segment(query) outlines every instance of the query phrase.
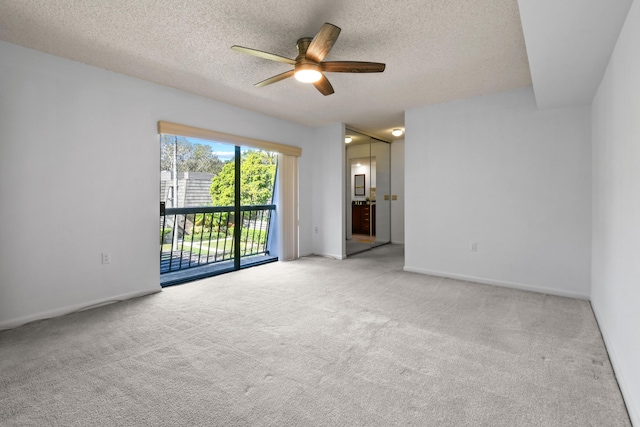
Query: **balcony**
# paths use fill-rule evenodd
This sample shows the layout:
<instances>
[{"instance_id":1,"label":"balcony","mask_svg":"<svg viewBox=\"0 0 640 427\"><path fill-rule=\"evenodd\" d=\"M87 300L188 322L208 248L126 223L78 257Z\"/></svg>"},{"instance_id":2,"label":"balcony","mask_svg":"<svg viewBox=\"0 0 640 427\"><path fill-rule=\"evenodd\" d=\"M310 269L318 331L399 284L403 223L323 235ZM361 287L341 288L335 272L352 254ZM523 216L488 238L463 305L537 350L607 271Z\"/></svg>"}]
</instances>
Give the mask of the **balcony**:
<instances>
[{"instance_id":1,"label":"balcony","mask_svg":"<svg viewBox=\"0 0 640 427\"><path fill-rule=\"evenodd\" d=\"M278 260L276 256L270 255L269 246L269 238L271 230L271 220L275 211L276 205L241 206L239 220L235 220L234 207L199 207L167 208L160 218L160 269L162 286L167 286L234 270L236 252L239 252L240 267ZM235 227L241 225L239 246L234 237Z\"/></svg>"}]
</instances>

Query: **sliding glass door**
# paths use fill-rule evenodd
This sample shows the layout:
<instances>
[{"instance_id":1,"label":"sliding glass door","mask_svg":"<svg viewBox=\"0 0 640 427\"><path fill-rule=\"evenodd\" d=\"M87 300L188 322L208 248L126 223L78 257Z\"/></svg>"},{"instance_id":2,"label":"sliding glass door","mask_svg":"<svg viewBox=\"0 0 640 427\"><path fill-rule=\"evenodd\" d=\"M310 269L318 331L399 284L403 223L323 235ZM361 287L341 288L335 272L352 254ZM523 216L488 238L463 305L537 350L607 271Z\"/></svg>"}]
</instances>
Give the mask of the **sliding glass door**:
<instances>
[{"instance_id":1,"label":"sliding glass door","mask_svg":"<svg viewBox=\"0 0 640 427\"><path fill-rule=\"evenodd\" d=\"M278 259L270 245L269 236L275 232L275 221L271 221L276 208L273 198L277 165L277 153L227 144L172 135L162 134L161 185L161 254L161 285L167 286Z\"/></svg>"}]
</instances>

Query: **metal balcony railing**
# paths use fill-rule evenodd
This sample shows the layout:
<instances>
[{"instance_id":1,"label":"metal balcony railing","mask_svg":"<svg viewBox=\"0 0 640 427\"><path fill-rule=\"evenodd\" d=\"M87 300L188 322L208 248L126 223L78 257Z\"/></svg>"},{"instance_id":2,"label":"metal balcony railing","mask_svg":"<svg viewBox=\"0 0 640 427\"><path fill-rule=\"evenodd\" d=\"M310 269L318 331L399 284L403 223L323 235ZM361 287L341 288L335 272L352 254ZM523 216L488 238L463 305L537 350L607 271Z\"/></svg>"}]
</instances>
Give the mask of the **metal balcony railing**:
<instances>
[{"instance_id":1,"label":"metal balcony railing","mask_svg":"<svg viewBox=\"0 0 640 427\"><path fill-rule=\"evenodd\" d=\"M182 270L194 267L234 260L236 251L240 252L240 258L263 255L268 255L268 245L271 217L276 205L241 206L240 218L236 220L233 207L201 207L167 208L160 218L160 269L161 274ZM236 225L241 227L240 247L236 249L234 235Z\"/></svg>"}]
</instances>

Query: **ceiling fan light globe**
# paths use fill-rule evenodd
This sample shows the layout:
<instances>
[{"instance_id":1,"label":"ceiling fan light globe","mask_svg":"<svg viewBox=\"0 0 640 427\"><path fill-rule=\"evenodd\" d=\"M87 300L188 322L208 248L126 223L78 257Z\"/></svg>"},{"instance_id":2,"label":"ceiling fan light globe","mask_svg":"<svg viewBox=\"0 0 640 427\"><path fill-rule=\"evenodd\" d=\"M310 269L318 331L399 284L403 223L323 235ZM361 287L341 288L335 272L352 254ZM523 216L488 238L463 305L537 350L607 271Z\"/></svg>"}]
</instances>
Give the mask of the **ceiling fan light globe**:
<instances>
[{"instance_id":1,"label":"ceiling fan light globe","mask_svg":"<svg viewBox=\"0 0 640 427\"><path fill-rule=\"evenodd\" d=\"M313 83L318 81L322 78L322 74L319 71L311 69L303 69L295 71L295 78L299 81L305 83Z\"/></svg>"}]
</instances>

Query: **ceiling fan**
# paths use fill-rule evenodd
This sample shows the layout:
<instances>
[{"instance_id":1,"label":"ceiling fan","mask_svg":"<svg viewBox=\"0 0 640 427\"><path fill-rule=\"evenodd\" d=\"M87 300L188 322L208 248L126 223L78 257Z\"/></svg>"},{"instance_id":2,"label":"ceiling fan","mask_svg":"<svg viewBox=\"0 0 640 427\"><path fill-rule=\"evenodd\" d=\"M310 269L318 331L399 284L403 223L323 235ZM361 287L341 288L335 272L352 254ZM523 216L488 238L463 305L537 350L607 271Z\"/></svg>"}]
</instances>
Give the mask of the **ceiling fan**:
<instances>
[{"instance_id":1,"label":"ceiling fan","mask_svg":"<svg viewBox=\"0 0 640 427\"><path fill-rule=\"evenodd\" d=\"M322 72L364 73L383 72L386 64L372 62L350 61L323 61L336 41L341 29L333 24L325 23L318 32L313 39L309 37L301 38L297 41L298 54L295 60L278 55L254 49L236 45L232 46L234 50L262 58L293 65L294 69L269 78L254 85L256 87L262 87L285 79L293 76L300 81L313 84L324 96L334 93L334 89Z\"/></svg>"}]
</instances>

